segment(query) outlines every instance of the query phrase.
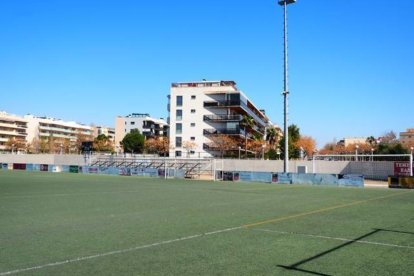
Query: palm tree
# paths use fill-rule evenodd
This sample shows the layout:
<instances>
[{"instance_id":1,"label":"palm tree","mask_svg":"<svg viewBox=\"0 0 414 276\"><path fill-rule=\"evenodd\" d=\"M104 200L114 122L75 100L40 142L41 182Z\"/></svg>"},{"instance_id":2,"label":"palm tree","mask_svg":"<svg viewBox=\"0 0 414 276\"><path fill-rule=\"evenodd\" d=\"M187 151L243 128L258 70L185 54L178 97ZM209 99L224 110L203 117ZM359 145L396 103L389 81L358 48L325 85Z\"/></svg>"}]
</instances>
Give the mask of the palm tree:
<instances>
[{"instance_id":1,"label":"palm tree","mask_svg":"<svg viewBox=\"0 0 414 276\"><path fill-rule=\"evenodd\" d=\"M279 137L279 134L274 127L269 127L268 129L267 127L267 132L266 139L271 146L274 146L276 144Z\"/></svg>"},{"instance_id":2,"label":"palm tree","mask_svg":"<svg viewBox=\"0 0 414 276\"><path fill-rule=\"evenodd\" d=\"M247 131L248 129L252 129L254 125L254 120L251 116L247 115L244 115L242 119L239 124L243 128L245 136L245 158L247 158Z\"/></svg>"}]
</instances>

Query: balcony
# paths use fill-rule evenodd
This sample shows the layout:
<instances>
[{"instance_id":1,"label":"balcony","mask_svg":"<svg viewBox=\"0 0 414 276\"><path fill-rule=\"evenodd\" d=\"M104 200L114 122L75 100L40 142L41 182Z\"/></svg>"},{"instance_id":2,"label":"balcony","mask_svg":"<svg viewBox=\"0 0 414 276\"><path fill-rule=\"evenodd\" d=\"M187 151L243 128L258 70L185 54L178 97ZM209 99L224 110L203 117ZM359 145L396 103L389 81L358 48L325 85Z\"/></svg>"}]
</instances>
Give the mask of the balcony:
<instances>
[{"instance_id":1,"label":"balcony","mask_svg":"<svg viewBox=\"0 0 414 276\"><path fill-rule=\"evenodd\" d=\"M232 121L234 122L238 122L242 120L242 116L240 115L204 115L204 121L224 122Z\"/></svg>"},{"instance_id":2,"label":"balcony","mask_svg":"<svg viewBox=\"0 0 414 276\"><path fill-rule=\"evenodd\" d=\"M241 104L241 102L239 101L204 101L204 107L225 107L236 106L240 106Z\"/></svg>"},{"instance_id":3,"label":"balcony","mask_svg":"<svg viewBox=\"0 0 414 276\"><path fill-rule=\"evenodd\" d=\"M221 129L205 129L203 130L203 134L208 136L209 135L218 135L222 134L227 135L244 135L244 133L240 128L236 128L228 129L225 128Z\"/></svg>"}]
</instances>

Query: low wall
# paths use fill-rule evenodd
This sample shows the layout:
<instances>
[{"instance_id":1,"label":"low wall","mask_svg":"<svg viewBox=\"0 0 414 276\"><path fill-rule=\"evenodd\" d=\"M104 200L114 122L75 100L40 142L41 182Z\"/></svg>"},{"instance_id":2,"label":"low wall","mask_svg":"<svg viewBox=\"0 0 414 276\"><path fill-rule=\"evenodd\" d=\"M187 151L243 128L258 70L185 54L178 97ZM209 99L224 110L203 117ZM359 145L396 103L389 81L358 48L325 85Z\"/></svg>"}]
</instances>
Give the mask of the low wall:
<instances>
[{"instance_id":1,"label":"low wall","mask_svg":"<svg viewBox=\"0 0 414 276\"><path fill-rule=\"evenodd\" d=\"M332 186L341 186L364 187L364 179L363 175L348 174L344 175L340 174L319 174L307 173L309 174L301 173L273 173L269 172L233 171L224 171L221 178L225 181L233 181L256 182L283 184L317 185Z\"/></svg>"},{"instance_id":2,"label":"low wall","mask_svg":"<svg viewBox=\"0 0 414 276\"><path fill-rule=\"evenodd\" d=\"M307 173L330 174L355 174L364 175L364 178L378 180L387 180L389 175L394 175L394 162L390 161L357 162L349 161L333 161L317 160L313 161L293 160L289 162L289 173L298 173L298 167L303 166L307 168ZM241 171L264 172L283 172L284 169L283 164L283 160L250 160L228 159L220 159L215 162L216 170L231 171Z\"/></svg>"},{"instance_id":3,"label":"low wall","mask_svg":"<svg viewBox=\"0 0 414 276\"><path fill-rule=\"evenodd\" d=\"M93 155L92 157L80 155L71 155L41 154L0 154L0 163L5 163L12 164L16 163L37 164L41 164L62 165L87 165L93 159Z\"/></svg>"},{"instance_id":4,"label":"low wall","mask_svg":"<svg viewBox=\"0 0 414 276\"><path fill-rule=\"evenodd\" d=\"M95 174L113 175L130 176L160 177L184 178L186 173L182 170L168 168L166 172L164 169L150 168L137 168L115 167L100 167L90 166L68 165L37 164L33 164L15 163L12 164L0 163L0 170L12 170L29 171L50 172L61 173L59 172L70 173Z\"/></svg>"}]
</instances>

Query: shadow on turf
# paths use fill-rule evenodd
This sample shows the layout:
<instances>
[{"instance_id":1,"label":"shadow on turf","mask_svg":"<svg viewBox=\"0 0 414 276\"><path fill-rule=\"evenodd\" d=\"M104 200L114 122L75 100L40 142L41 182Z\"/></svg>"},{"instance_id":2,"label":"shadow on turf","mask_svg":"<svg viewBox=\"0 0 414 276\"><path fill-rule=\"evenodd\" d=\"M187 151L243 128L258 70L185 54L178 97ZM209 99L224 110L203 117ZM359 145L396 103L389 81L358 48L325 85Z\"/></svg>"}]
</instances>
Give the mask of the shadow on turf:
<instances>
[{"instance_id":1,"label":"shadow on turf","mask_svg":"<svg viewBox=\"0 0 414 276\"><path fill-rule=\"evenodd\" d=\"M363 239L380 232L390 232L402 234L410 234L414 235L414 232L399 231L395 230L381 229L374 229L374 230L351 241L346 242L340 245L328 250L322 252L314 256L305 259L295 263L287 266L281 265L277 265L278 267L294 271L307 273L315 275L326 276L331 276L331 275L313 271L308 270L299 268L299 266L312 261L326 255L338 250L342 248L350 245Z\"/></svg>"}]
</instances>

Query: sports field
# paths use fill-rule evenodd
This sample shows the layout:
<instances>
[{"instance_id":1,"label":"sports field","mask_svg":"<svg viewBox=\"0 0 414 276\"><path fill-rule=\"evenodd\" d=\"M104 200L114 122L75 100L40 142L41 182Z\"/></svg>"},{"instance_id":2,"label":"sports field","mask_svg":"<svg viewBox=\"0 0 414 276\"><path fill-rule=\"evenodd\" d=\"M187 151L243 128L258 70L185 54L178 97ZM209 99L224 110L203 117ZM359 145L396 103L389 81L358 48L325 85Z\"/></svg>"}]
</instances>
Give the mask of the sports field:
<instances>
[{"instance_id":1,"label":"sports field","mask_svg":"<svg viewBox=\"0 0 414 276\"><path fill-rule=\"evenodd\" d=\"M250 275L414 275L414 192L409 190L345 188L247 183L212 182L89 175L39 173L0 171L0 275Z\"/></svg>"}]
</instances>

